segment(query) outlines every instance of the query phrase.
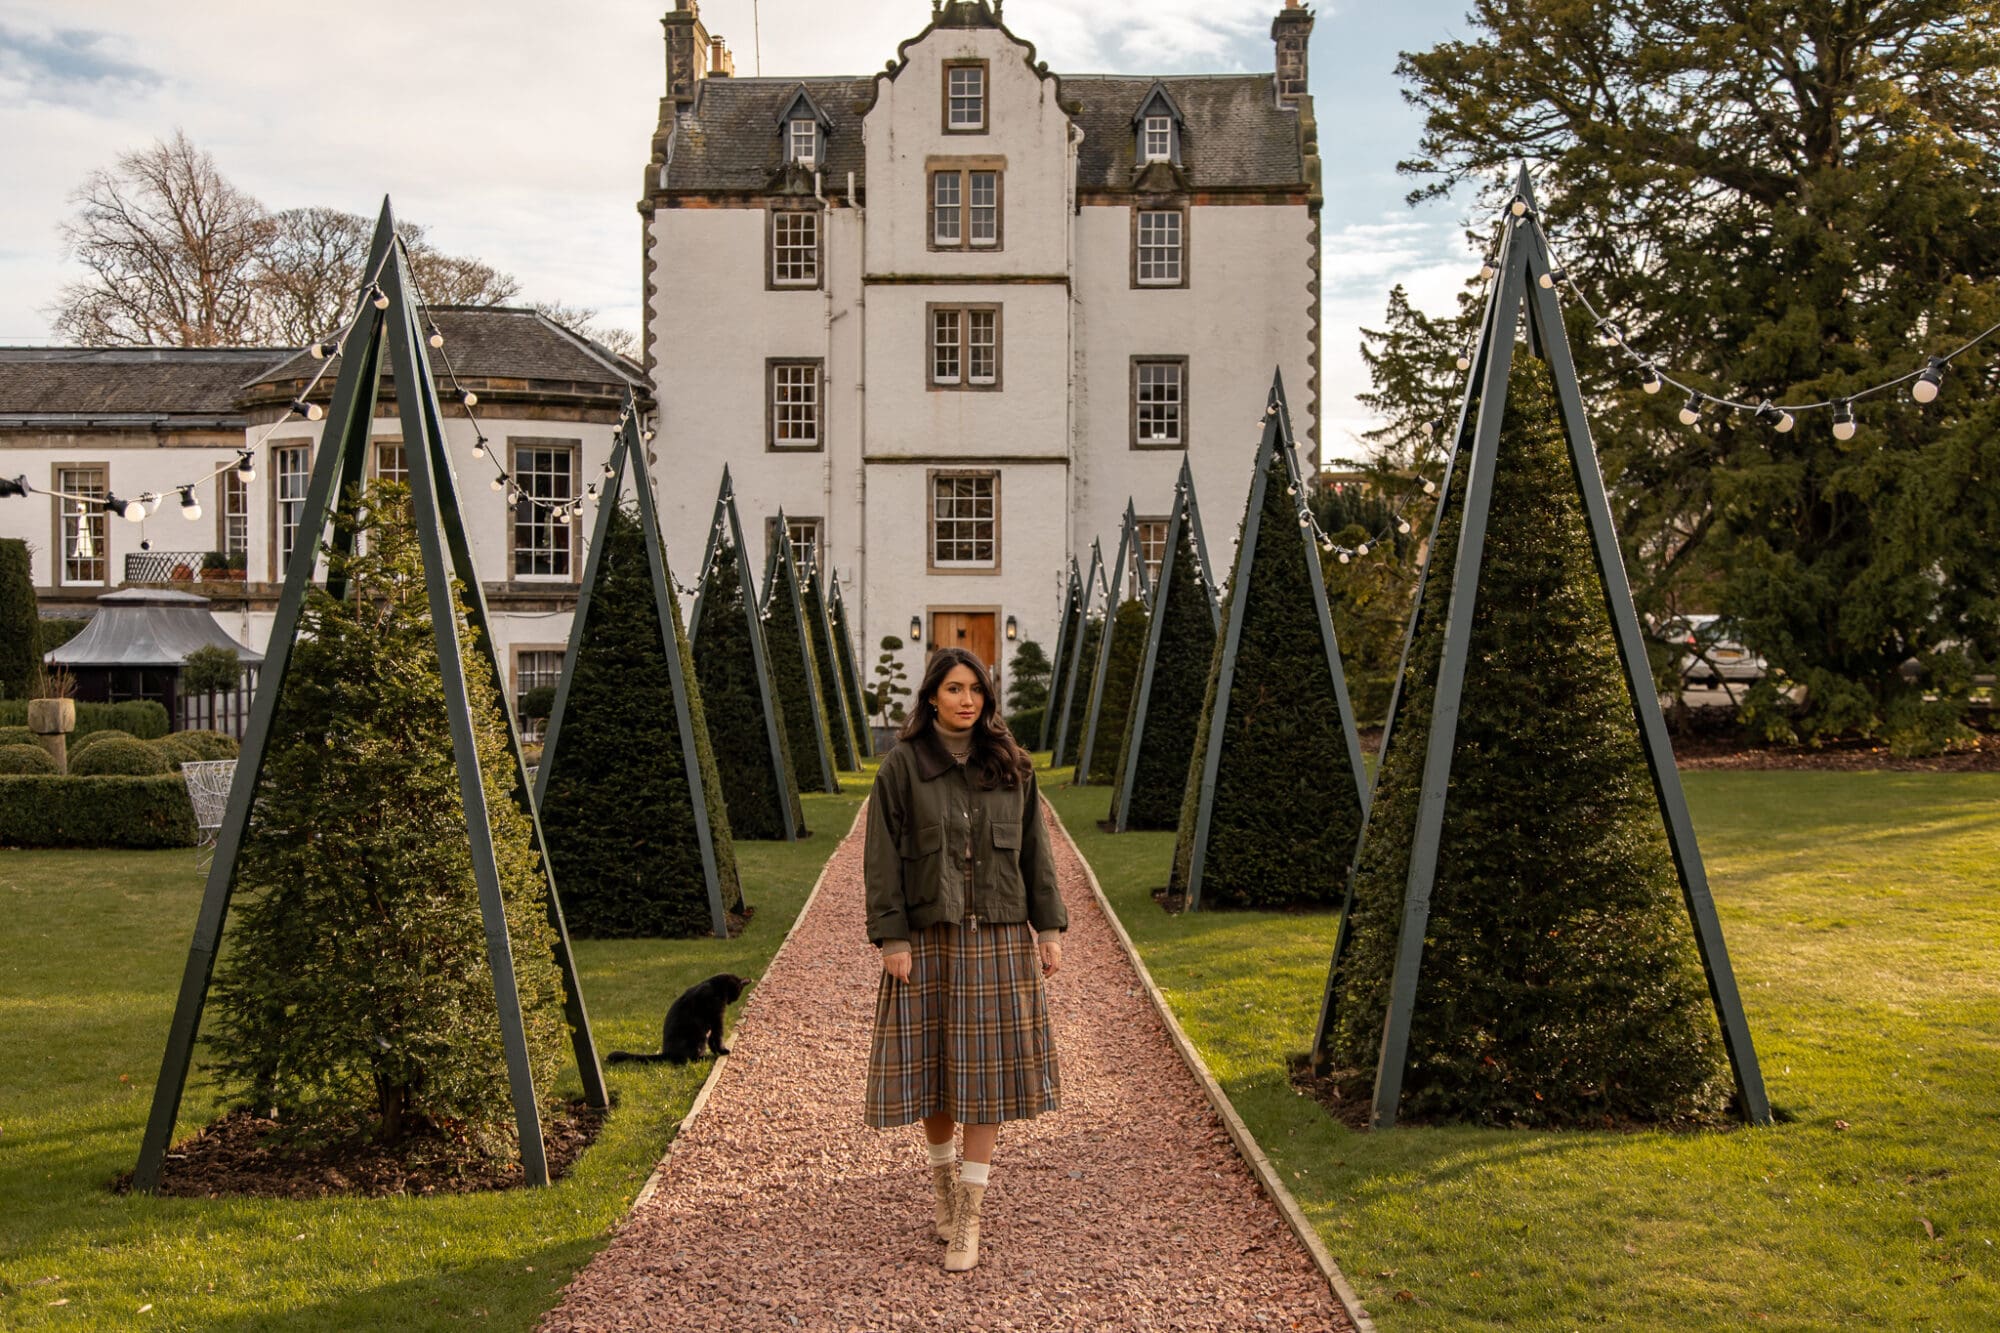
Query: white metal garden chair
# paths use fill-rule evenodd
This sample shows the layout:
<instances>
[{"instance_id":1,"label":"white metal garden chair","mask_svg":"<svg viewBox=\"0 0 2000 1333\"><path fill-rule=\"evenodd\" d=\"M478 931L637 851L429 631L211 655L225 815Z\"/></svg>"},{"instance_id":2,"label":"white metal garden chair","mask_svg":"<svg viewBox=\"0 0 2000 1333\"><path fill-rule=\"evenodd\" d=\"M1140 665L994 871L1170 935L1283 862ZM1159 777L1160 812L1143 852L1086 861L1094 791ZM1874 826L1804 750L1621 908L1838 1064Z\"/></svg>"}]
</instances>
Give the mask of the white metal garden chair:
<instances>
[{"instance_id":1,"label":"white metal garden chair","mask_svg":"<svg viewBox=\"0 0 2000 1333\"><path fill-rule=\"evenodd\" d=\"M181 771L193 809L195 822L198 830L197 861L201 863L203 848L212 856L214 845L224 818L230 788L238 761L234 759L184 762Z\"/></svg>"}]
</instances>

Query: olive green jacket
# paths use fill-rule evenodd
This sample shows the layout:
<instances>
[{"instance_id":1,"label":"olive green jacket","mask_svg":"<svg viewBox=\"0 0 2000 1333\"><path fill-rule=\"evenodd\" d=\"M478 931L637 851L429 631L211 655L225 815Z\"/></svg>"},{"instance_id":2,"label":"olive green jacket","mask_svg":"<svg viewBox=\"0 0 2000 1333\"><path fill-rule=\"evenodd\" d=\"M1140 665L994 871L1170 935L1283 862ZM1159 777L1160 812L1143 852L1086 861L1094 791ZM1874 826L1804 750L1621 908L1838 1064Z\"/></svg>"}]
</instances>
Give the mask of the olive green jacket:
<instances>
[{"instance_id":1,"label":"olive green jacket","mask_svg":"<svg viewBox=\"0 0 2000 1333\"><path fill-rule=\"evenodd\" d=\"M931 733L897 745L884 760L870 795L865 850L866 911L869 940L891 953L906 947L912 932L939 922L958 922L971 912L982 922L1030 922L1044 941L1067 927L1067 912L1057 887L1051 846L1033 776L1017 787L982 790L963 766L955 762Z\"/></svg>"}]
</instances>

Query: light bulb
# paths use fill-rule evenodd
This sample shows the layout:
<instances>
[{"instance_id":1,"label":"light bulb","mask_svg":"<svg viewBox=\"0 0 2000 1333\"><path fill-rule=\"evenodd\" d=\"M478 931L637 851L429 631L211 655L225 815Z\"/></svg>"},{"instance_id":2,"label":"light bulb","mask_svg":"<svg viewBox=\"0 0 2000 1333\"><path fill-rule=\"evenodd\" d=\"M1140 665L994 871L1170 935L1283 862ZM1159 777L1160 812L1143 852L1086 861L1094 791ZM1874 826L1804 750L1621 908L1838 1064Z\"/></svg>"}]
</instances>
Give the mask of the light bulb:
<instances>
[{"instance_id":1,"label":"light bulb","mask_svg":"<svg viewBox=\"0 0 2000 1333\"><path fill-rule=\"evenodd\" d=\"M1623 341L1623 333L1618 325L1608 320L1599 321L1597 329L1604 344L1609 347L1615 347Z\"/></svg>"},{"instance_id":2,"label":"light bulb","mask_svg":"<svg viewBox=\"0 0 2000 1333\"><path fill-rule=\"evenodd\" d=\"M1697 391L1691 391L1678 415L1681 423L1690 426L1695 425L1700 419L1703 403L1703 395Z\"/></svg>"},{"instance_id":3,"label":"light bulb","mask_svg":"<svg viewBox=\"0 0 2000 1333\"><path fill-rule=\"evenodd\" d=\"M1932 357L1911 386L1911 397L1920 404L1927 404L1935 400L1939 393L1945 363L1938 358Z\"/></svg>"},{"instance_id":4,"label":"light bulb","mask_svg":"<svg viewBox=\"0 0 2000 1333\"><path fill-rule=\"evenodd\" d=\"M374 293L372 301L377 310L386 310L389 304L389 299L383 290L378 286L373 289Z\"/></svg>"},{"instance_id":5,"label":"light bulb","mask_svg":"<svg viewBox=\"0 0 2000 1333\"><path fill-rule=\"evenodd\" d=\"M1299 519L1299 527L1306 528L1310 527L1311 521L1310 516L1302 514Z\"/></svg>"},{"instance_id":6,"label":"light bulb","mask_svg":"<svg viewBox=\"0 0 2000 1333\"><path fill-rule=\"evenodd\" d=\"M1489 281L1497 274L1497 269L1490 259L1482 264L1479 277L1483 281Z\"/></svg>"},{"instance_id":7,"label":"light bulb","mask_svg":"<svg viewBox=\"0 0 2000 1333\"><path fill-rule=\"evenodd\" d=\"M482 434L478 434L471 451L474 460L485 458L487 439Z\"/></svg>"},{"instance_id":8,"label":"light bulb","mask_svg":"<svg viewBox=\"0 0 2000 1333\"><path fill-rule=\"evenodd\" d=\"M1524 216L1528 210L1528 203L1525 197L1517 194L1510 203L1509 209L1512 215L1518 218Z\"/></svg>"},{"instance_id":9,"label":"light bulb","mask_svg":"<svg viewBox=\"0 0 2000 1333\"><path fill-rule=\"evenodd\" d=\"M1424 494L1429 495L1434 494L1437 488L1435 481L1426 479L1423 484L1423 490Z\"/></svg>"},{"instance_id":10,"label":"light bulb","mask_svg":"<svg viewBox=\"0 0 2000 1333\"><path fill-rule=\"evenodd\" d=\"M1779 433L1786 433L1792 430L1795 424L1795 418L1791 412L1780 410L1778 419L1773 428Z\"/></svg>"},{"instance_id":11,"label":"light bulb","mask_svg":"<svg viewBox=\"0 0 2000 1333\"><path fill-rule=\"evenodd\" d=\"M324 411L318 404L308 403L302 400L294 400L291 411L309 421L320 421L324 415Z\"/></svg>"},{"instance_id":12,"label":"light bulb","mask_svg":"<svg viewBox=\"0 0 2000 1333\"><path fill-rule=\"evenodd\" d=\"M122 510L123 516L129 521L136 523L143 522L147 516L147 512L143 500L134 500L127 503Z\"/></svg>"},{"instance_id":13,"label":"light bulb","mask_svg":"<svg viewBox=\"0 0 2000 1333\"><path fill-rule=\"evenodd\" d=\"M1767 399L1760 404L1755 413L1756 419L1768 425L1776 432L1783 433L1789 432L1795 423L1792 414L1774 405Z\"/></svg>"},{"instance_id":14,"label":"light bulb","mask_svg":"<svg viewBox=\"0 0 2000 1333\"><path fill-rule=\"evenodd\" d=\"M1339 554L1338 558L1340 563L1344 565L1351 562L1351 558L1348 552L1343 550Z\"/></svg>"},{"instance_id":15,"label":"light bulb","mask_svg":"<svg viewBox=\"0 0 2000 1333\"><path fill-rule=\"evenodd\" d=\"M1296 485L1287 485L1287 495L1295 498L1298 492Z\"/></svg>"},{"instance_id":16,"label":"light bulb","mask_svg":"<svg viewBox=\"0 0 2000 1333\"><path fill-rule=\"evenodd\" d=\"M240 456L235 470L240 481L247 484L255 481L256 475L253 453L246 450Z\"/></svg>"},{"instance_id":17,"label":"light bulb","mask_svg":"<svg viewBox=\"0 0 2000 1333\"><path fill-rule=\"evenodd\" d=\"M462 393L462 402L465 407L470 408L476 405L478 401L477 395L473 391L467 390Z\"/></svg>"},{"instance_id":18,"label":"light bulb","mask_svg":"<svg viewBox=\"0 0 2000 1333\"><path fill-rule=\"evenodd\" d=\"M1540 275L1537 280L1540 287L1546 290L1552 290L1556 284L1565 280L1565 274L1562 268L1558 267Z\"/></svg>"},{"instance_id":19,"label":"light bulb","mask_svg":"<svg viewBox=\"0 0 2000 1333\"><path fill-rule=\"evenodd\" d=\"M562 525L567 525L570 521L570 515L567 506L556 509L555 517L555 522Z\"/></svg>"},{"instance_id":20,"label":"light bulb","mask_svg":"<svg viewBox=\"0 0 2000 1333\"><path fill-rule=\"evenodd\" d=\"M336 352L336 344L326 341L316 341L309 345L309 353L314 360L325 360Z\"/></svg>"},{"instance_id":21,"label":"light bulb","mask_svg":"<svg viewBox=\"0 0 2000 1333\"><path fill-rule=\"evenodd\" d=\"M185 517L190 520L199 520L202 516L202 509L194 494L193 486L185 486L180 488L180 496L182 511Z\"/></svg>"},{"instance_id":22,"label":"light bulb","mask_svg":"<svg viewBox=\"0 0 2000 1333\"><path fill-rule=\"evenodd\" d=\"M1366 557L1369 553L1371 547L1366 543L1362 543L1356 549L1357 555Z\"/></svg>"},{"instance_id":23,"label":"light bulb","mask_svg":"<svg viewBox=\"0 0 2000 1333\"><path fill-rule=\"evenodd\" d=\"M650 427L643 430L641 433L642 440L648 442L652 441L655 437L655 431Z\"/></svg>"},{"instance_id":24,"label":"light bulb","mask_svg":"<svg viewBox=\"0 0 2000 1333\"><path fill-rule=\"evenodd\" d=\"M1399 534L1408 535L1412 530L1412 526L1407 519L1402 519L1398 521L1397 530Z\"/></svg>"},{"instance_id":25,"label":"light bulb","mask_svg":"<svg viewBox=\"0 0 2000 1333\"><path fill-rule=\"evenodd\" d=\"M1644 363L1641 368L1641 389L1648 394L1657 394L1661 389L1663 381L1657 369L1650 363Z\"/></svg>"},{"instance_id":26,"label":"light bulb","mask_svg":"<svg viewBox=\"0 0 2000 1333\"><path fill-rule=\"evenodd\" d=\"M444 337L434 324L428 338L429 346L434 349L442 348L444 344Z\"/></svg>"},{"instance_id":27,"label":"light bulb","mask_svg":"<svg viewBox=\"0 0 2000 1333\"><path fill-rule=\"evenodd\" d=\"M496 492L502 491L506 487L507 481L506 473L502 472L497 474L492 480L489 488Z\"/></svg>"},{"instance_id":28,"label":"light bulb","mask_svg":"<svg viewBox=\"0 0 2000 1333\"><path fill-rule=\"evenodd\" d=\"M1857 432L1858 426L1850 401L1843 399L1836 401L1834 423L1831 430L1835 439L1845 442L1853 439Z\"/></svg>"},{"instance_id":29,"label":"light bulb","mask_svg":"<svg viewBox=\"0 0 2000 1333\"><path fill-rule=\"evenodd\" d=\"M1458 371L1463 372L1470 370L1472 363L1470 356L1462 351L1455 360L1456 367Z\"/></svg>"}]
</instances>

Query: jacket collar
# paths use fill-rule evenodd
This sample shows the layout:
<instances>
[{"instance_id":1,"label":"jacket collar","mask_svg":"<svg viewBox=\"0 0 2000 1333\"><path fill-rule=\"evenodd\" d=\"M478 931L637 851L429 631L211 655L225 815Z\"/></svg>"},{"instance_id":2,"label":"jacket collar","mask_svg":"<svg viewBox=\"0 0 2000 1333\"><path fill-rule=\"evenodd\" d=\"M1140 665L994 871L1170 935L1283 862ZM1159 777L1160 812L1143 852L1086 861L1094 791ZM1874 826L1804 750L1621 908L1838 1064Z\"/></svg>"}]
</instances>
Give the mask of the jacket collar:
<instances>
[{"instance_id":1,"label":"jacket collar","mask_svg":"<svg viewBox=\"0 0 2000 1333\"><path fill-rule=\"evenodd\" d=\"M911 742L913 757L917 774L924 781L933 780L958 767L956 760L945 750L934 729L930 729Z\"/></svg>"}]
</instances>

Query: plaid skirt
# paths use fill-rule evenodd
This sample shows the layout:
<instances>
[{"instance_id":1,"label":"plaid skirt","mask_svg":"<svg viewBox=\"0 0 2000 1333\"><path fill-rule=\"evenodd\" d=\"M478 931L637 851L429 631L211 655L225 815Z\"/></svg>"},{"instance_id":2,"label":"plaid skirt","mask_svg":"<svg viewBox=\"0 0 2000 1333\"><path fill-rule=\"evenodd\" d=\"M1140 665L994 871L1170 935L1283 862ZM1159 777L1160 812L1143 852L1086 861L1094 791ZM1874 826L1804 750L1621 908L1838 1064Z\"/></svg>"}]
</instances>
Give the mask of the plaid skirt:
<instances>
[{"instance_id":1,"label":"plaid skirt","mask_svg":"<svg viewBox=\"0 0 2000 1333\"><path fill-rule=\"evenodd\" d=\"M1059 1107L1060 1079L1034 928L1028 923L982 923L974 930L943 922L913 932L911 973L906 982L881 973L867 1076L864 1120L870 1127L889 1128L945 1111L960 1123L992 1123L1035 1116Z\"/></svg>"}]
</instances>

